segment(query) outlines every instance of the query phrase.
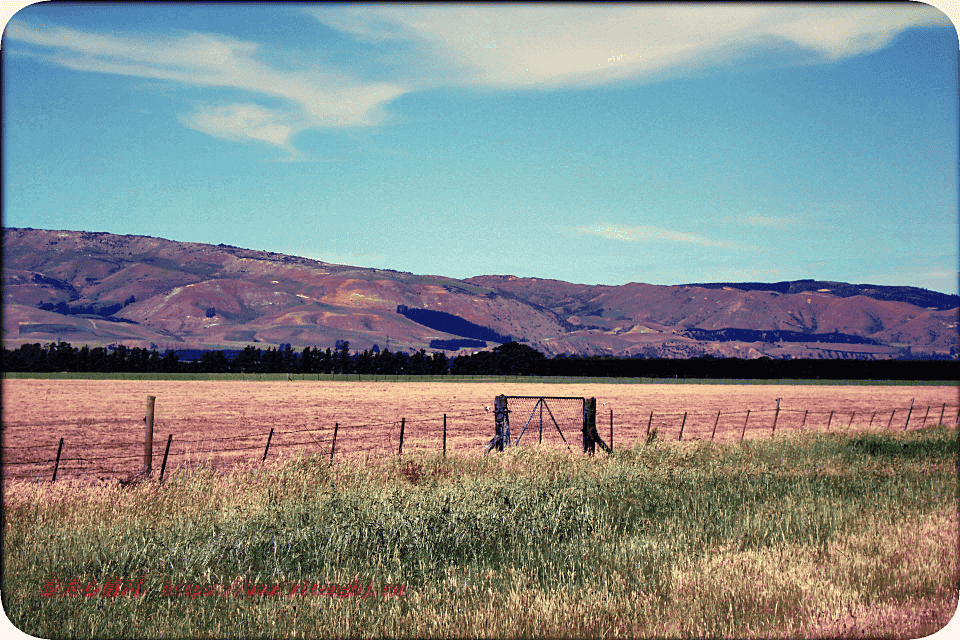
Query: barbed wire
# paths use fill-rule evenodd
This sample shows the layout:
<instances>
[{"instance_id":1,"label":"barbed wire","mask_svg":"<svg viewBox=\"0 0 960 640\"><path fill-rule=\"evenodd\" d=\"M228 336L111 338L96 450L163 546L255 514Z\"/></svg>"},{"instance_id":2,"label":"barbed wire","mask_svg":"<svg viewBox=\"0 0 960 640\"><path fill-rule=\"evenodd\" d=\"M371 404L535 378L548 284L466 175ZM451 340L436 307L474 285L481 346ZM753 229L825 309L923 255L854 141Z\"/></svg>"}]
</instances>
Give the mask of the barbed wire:
<instances>
[{"instance_id":1,"label":"barbed wire","mask_svg":"<svg viewBox=\"0 0 960 640\"><path fill-rule=\"evenodd\" d=\"M439 449L434 441L441 430L443 417L430 417L357 424L286 430L274 429L272 441L267 435L268 443L223 448L188 446L264 438L264 433L257 433L189 439L172 438L179 447L165 453L183 458L202 455L215 456L262 450L267 454L272 449L317 445L320 455L354 455L377 451L399 451L397 437L402 426L417 425L415 430L405 433L404 449L408 452L419 452ZM856 407L811 410L787 407L754 409L679 411L633 411L632 431L643 430L645 421L648 430L653 427L674 426L683 419L682 427L690 423L688 434L701 433L703 424L693 427L698 418L715 417L713 424L714 434L722 418L728 432L730 420L744 418L741 439L748 429L753 432L771 427L770 413L785 421L779 424L783 431L802 429L809 425L811 429L836 424L841 428L847 415L847 426L852 425L856 414L871 415L870 424L883 428L890 428L897 413L906 414L903 430L924 412L921 424L928 422L930 411L934 410L934 425L944 418L952 418L951 424L960 422L960 405L948 403L939 404L902 406L867 411ZM96 467L99 462L142 459L143 453L121 455L83 456L69 450L70 444L64 440L64 452L59 461L60 471ZM49 465L57 462L55 458L24 460L10 459L9 452L54 448L60 446L58 442L32 445L1 445L4 466L16 467ZM452 420L493 414L484 409L445 415L447 430L463 433L462 425L451 425ZM98 444L97 448L141 447L143 442L111 442ZM367 446L355 446L369 441L370 430L377 430L383 439ZM803 421L798 428L783 416L803 414ZM305 434L309 439L285 439L283 435ZM517 422L523 423L522 410L511 410ZM757 420L764 415L764 424L750 423L751 419ZM890 415L887 426L883 426L883 416ZM425 434L432 436L431 441L423 440ZM106 472L116 471L107 467ZM602 414L598 411L598 423Z\"/></svg>"}]
</instances>

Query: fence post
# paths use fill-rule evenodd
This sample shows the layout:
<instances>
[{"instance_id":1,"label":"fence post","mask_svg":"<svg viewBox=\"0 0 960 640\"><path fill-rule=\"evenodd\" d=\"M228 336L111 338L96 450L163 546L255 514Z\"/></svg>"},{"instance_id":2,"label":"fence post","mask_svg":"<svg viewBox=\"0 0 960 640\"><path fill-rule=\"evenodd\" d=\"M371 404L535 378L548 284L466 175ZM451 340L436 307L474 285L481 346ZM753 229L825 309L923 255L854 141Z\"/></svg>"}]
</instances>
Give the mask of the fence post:
<instances>
[{"instance_id":1,"label":"fence post","mask_svg":"<svg viewBox=\"0 0 960 640\"><path fill-rule=\"evenodd\" d=\"M611 408L610 413L610 441L609 446L612 453L613 447L613 411Z\"/></svg>"},{"instance_id":2,"label":"fence post","mask_svg":"<svg viewBox=\"0 0 960 640\"><path fill-rule=\"evenodd\" d=\"M888 431L891 427L892 423L895 413L895 410L896 409L892 410L890 419L888 423L887 429Z\"/></svg>"},{"instance_id":3,"label":"fence post","mask_svg":"<svg viewBox=\"0 0 960 640\"><path fill-rule=\"evenodd\" d=\"M60 459L64 441L63 436L60 439L56 456L55 466L51 483L56 481Z\"/></svg>"},{"instance_id":4,"label":"fence post","mask_svg":"<svg viewBox=\"0 0 960 640\"><path fill-rule=\"evenodd\" d=\"M168 455L172 439L172 434L168 434L168 440L166 445L161 467L159 482L162 483L163 481L165 469L167 462Z\"/></svg>"},{"instance_id":5,"label":"fence post","mask_svg":"<svg viewBox=\"0 0 960 640\"><path fill-rule=\"evenodd\" d=\"M938 424L943 425L943 420L945 412L946 403L944 403L942 409L940 418Z\"/></svg>"},{"instance_id":6,"label":"fence post","mask_svg":"<svg viewBox=\"0 0 960 640\"><path fill-rule=\"evenodd\" d=\"M144 418L145 426L145 440L144 453L143 472L145 476L152 472L152 456L153 438L154 422L155 396L148 396L146 404L146 414Z\"/></svg>"},{"instance_id":7,"label":"fence post","mask_svg":"<svg viewBox=\"0 0 960 640\"><path fill-rule=\"evenodd\" d=\"M904 432L906 430L911 416L914 403L915 399L912 399L907 418L903 428Z\"/></svg>"},{"instance_id":8,"label":"fence post","mask_svg":"<svg viewBox=\"0 0 960 640\"><path fill-rule=\"evenodd\" d=\"M808 410L805 410L805 411L801 426L801 430L805 429L804 428L806 419L808 414Z\"/></svg>"},{"instance_id":9,"label":"fence post","mask_svg":"<svg viewBox=\"0 0 960 640\"><path fill-rule=\"evenodd\" d=\"M592 435L596 428L596 398L584 398L583 406L582 425L582 444L584 453L588 453L592 455L595 451L595 444Z\"/></svg>"},{"instance_id":10,"label":"fence post","mask_svg":"<svg viewBox=\"0 0 960 640\"><path fill-rule=\"evenodd\" d=\"M682 441L682 434L684 429L685 423L687 416L687 412L685 412L683 418L678 438L678 441Z\"/></svg>"},{"instance_id":11,"label":"fence post","mask_svg":"<svg viewBox=\"0 0 960 640\"><path fill-rule=\"evenodd\" d=\"M338 422L335 422L335 429L334 431L330 454L331 464L333 463L335 448L337 436L338 428Z\"/></svg>"},{"instance_id":12,"label":"fence post","mask_svg":"<svg viewBox=\"0 0 960 640\"><path fill-rule=\"evenodd\" d=\"M654 412L652 410L650 414L650 415L646 432L646 435L649 436L650 434Z\"/></svg>"},{"instance_id":13,"label":"fence post","mask_svg":"<svg viewBox=\"0 0 960 640\"><path fill-rule=\"evenodd\" d=\"M405 418L401 418L400 434L399 443L398 456L402 455L402 451L404 435L405 423Z\"/></svg>"},{"instance_id":14,"label":"fence post","mask_svg":"<svg viewBox=\"0 0 960 640\"><path fill-rule=\"evenodd\" d=\"M748 408L745 421L740 441L742 442L744 438L750 413L750 411Z\"/></svg>"},{"instance_id":15,"label":"fence post","mask_svg":"<svg viewBox=\"0 0 960 640\"><path fill-rule=\"evenodd\" d=\"M925 423L929 414L930 407L928 406L922 422L921 429L925 427Z\"/></svg>"},{"instance_id":16,"label":"fence post","mask_svg":"<svg viewBox=\"0 0 960 640\"><path fill-rule=\"evenodd\" d=\"M831 411L829 416L828 421L827 430L829 431L832 421L832 416L833 418L834 411Z\"/></svg>"},{"instance_id":17,"label":"fence post","mask_svg":"<svg viewBox=\"0 0 960 640\"><path fill-rule=\"evenodd\" d=\"M848 421L848 426L847 430L849 431L850 428L854 419L855 414L855 410L851 413L851 417L849 423Z\"/></svg>"},{"instance_id":18,"label":"fence post","mask_svg":"<svg viewBox=\"0 0 960 640\"><path fill-rule=\"evenodd\" d=\"M775 436L776 425L780 409L780 403L783 398L777 398L776 401L777 405L772 429L771 438Z\"/></svg>"},{"instance_id":19,"label":"fence post","mask_svg":"<svg viewBox=\"0 0 960 640\"><path fill-rule=\"evenodd\" d=\"M447 456L446 455L447 443L447 416L448 415L444 414L443 419L443 457Z\"/></svg>"},{"instance_id":20,"label":"fence post","mask_svg":"<svg viewBox=\"0 0 960 640\"><path fill-rule=\"evenodd\" d=\"M261 462L265 462L268 452L270 444L274 430L275 429L271 428L266 445L264 454Z\"/></svg>"},{"instance_id":21,"label":"fence post","mask_svg":"<svg viewBox=\"0 0 960 640\"><path fill-rule=\"evenodd\" d=\"M718 413L713 430L712 434L711 435L711 441L713 441L715 436L715 433L717 428L721 413L719 410Z\"/></svg>"},{"instance_id":22,"label":"fence post","mask_svg":"<svg viewBox=\"0 0 960 640\"><path fill-rule=\"evenodd\" d=\"M875 411L874 411L871 417L870 423L868 427L868 429L872 428L872 424L875 418L877 412Z\"/></svg>"}]
</instances>

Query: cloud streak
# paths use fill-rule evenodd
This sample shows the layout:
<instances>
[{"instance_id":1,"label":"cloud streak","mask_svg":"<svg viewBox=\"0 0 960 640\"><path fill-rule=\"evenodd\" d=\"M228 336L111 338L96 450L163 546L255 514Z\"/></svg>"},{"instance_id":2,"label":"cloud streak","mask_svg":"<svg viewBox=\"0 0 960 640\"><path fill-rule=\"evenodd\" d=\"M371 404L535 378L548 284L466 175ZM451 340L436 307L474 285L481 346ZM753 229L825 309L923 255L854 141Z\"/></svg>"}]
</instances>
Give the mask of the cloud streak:
<instances>
[{"instance_id":1,"label":"cloud streak","mask_svg":"<svg viewBox=\"0 0 960 640\"><path fill-rule=\"evenodd\" d=\"M447 86L465 86L488 89L540 89L595 86L624 81L640 82L664 72L732 64L755 48L791 45L813 54L813 60L832 61L881 49L907 27L951 24L941 12L925 5L912 3L873 5L459 5L369 5L304 7L304 20L314 20L351 37L356 44L374 51L387 44L401 63L389 65L384 51L339 66L312 60L308 68L285 69L266 63L259 43L203 33L165 36L100 33L15 19L7 26L6 37L17 44L12 53L33 56L72 70L168 81L194 87L219 88L249 92L251 100L198 104L193 112L179 116L184 125L220 139L263 142L296 154L292 138L308 129L372 126L385 122L387 103L411 91ZM376 72L388 77L377 82L364 79L377 64ZM783 57L777 64L797 64Z\"/></svg>"},{"instance_id":2,"label":"cloud streak","mask_svg":"<svg viewBox=\"0 0 960 640\"><path fill-rule=\"evenodd\" d=\"M583 226L575 228L578 233L590 235L605 239L635 242L659 242L663 241L675 243L708 247L731 247L728 243L716 240L700 234L676 231L653 226L643 225L630 227L612 224L602 224L594 226Z\"/></svg>"}]
</instances>

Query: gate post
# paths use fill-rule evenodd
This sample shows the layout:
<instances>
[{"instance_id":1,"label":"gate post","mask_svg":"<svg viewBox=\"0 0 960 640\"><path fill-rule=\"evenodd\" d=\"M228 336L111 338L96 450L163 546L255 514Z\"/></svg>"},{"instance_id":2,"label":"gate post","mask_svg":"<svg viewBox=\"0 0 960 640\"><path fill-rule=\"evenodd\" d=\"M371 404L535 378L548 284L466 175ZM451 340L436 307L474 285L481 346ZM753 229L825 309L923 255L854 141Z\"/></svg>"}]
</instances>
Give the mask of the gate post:
<instances>
[{"instance_id":1,"label":"gate post","mask_svg":"<svg viewBox=\"0 0 960 640\"><path fill-rule=\"evenodd\" d=\"M610 454L611 449L600 437L597 431L596 424L596 398L584 398L583 405L583 423L582 432L584 453L595 454L595 445L599 444L602 449Z\"/></svg>"},{"instance_id":2,"label":"gate post","mask_svg":"<svg viewBox=\"0 0 960 640\"><path fill-rule=\"evenodd\" d=\"M595 450L595 445L592 434L596 429L596 398L584 398L583 409L582 440L584 453L594 454Z\"/></svg>"},{"instance_id":3,"label":"gate post","mask_svg":"<svg viewBox=\"0 0 960 640\"><path fill-rule=\"evenodd\" d=\"M507 404L507 397L504 395L495 396L494 410L495 422L495 433L494 437L488 444L486 449L488 453L492 448L502 452L504 448L510 446L509 411Z\"/></svg>"}]
</instances>

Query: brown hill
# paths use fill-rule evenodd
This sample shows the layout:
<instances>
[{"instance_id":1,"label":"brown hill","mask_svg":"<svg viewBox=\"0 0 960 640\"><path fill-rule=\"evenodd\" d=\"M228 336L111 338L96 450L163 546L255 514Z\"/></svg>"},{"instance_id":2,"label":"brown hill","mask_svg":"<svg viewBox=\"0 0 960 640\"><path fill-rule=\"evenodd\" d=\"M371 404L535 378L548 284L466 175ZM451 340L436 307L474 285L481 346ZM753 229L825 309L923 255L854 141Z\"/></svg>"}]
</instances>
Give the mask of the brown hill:
<instances>
[{"instance_id":1,"label":"brown hill","mask_svg":"<svg viewBox=\"0 0 960 640\"><path fill-rule=\"evenodd\" d=\"M137 236L9 228L4 230L4 342L6 346L62 340L78 345L119 343L155 348L241 348L250 344L332 347L337 340L348 340L352 348L431 349L432 341L442 341L449 354L460 344L495 346L494 340L517 339L547 354L599 354L686 357L704 355L747 357L845 357L882 358L957 354L957 297L913 288L814 282L658 286L635 283L619 286L589 285L511 276L480 276L464 280L340 265L282 254Z\"/></svg>"}]
</instances>

